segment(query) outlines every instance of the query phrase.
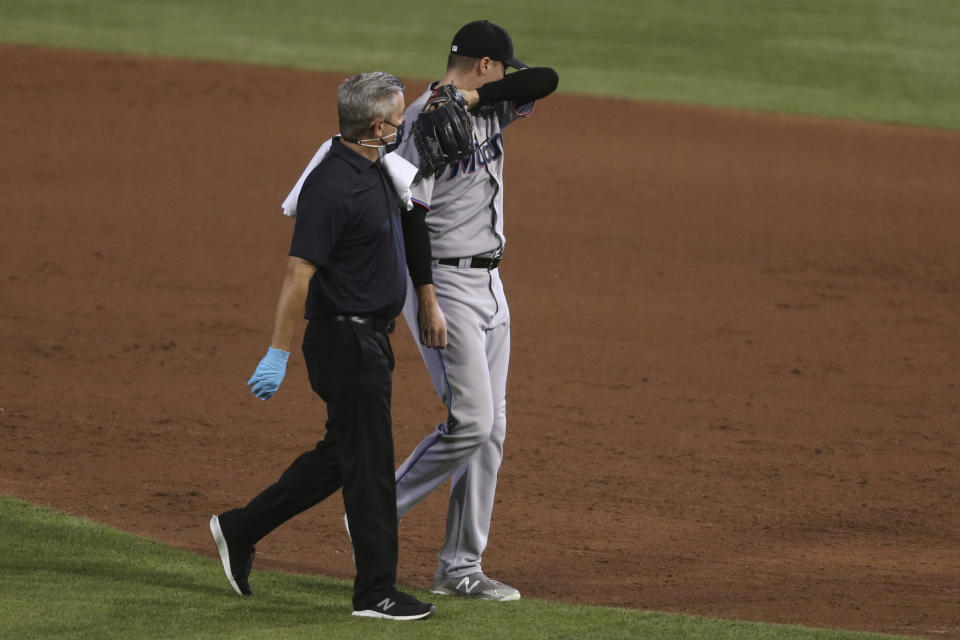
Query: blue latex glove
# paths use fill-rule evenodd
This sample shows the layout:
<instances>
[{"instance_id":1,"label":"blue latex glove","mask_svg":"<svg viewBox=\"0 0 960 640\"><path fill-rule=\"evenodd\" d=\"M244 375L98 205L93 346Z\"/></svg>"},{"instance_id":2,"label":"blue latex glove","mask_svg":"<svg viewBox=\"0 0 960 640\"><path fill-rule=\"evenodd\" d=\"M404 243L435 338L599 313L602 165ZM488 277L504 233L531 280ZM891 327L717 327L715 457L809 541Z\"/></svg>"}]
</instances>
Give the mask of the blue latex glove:
<instances>
[{"instance_id":1,"label":"blue latex glove","mask_svg":"<svg viewBox=\"0 0 960 640\"><path fill-rule=\"evenodd\" d=\"M263 401L267 400L278 390L285 375L286 367L290 352L279 349L269 347L267 353L262 359L247 384L255 395Z\"/></svg>"}]
</instances>

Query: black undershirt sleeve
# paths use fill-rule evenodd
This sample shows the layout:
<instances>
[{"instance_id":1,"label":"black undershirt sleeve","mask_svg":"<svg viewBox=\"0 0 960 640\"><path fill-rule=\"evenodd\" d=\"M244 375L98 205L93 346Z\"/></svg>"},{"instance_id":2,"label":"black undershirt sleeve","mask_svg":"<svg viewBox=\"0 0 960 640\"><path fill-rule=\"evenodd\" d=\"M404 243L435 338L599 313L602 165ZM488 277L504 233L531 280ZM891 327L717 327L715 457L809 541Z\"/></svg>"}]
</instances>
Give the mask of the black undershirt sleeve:
<instances>
[{"instance_id":1,"label":"black undershirt sleeve","mask_svg":"<svg viewBox=\"0 0 960 640\"><path fill-rule=\"evenodd\" d=\"M401 217L407 264L414 286L418 287L433 283L432 278L431 262L432 258L429 234L425 219L428 210L420 204L414 204L414 208L410 211L403 211Z\"/></svg>"},{"instance_id":2,"label":"black undershirt sleeve","mask_svg":"<svg viewBox=\"0 0 960 640\"><path fill-rule=\"evenodd\" d=\"M559 80L558 73L551 67L532 67L507 74L503 79L486 84L477 89L479 99L478 106L506 101L512 101L520 106L546 97L557 88Z\"/></svg>"}]
</instances>

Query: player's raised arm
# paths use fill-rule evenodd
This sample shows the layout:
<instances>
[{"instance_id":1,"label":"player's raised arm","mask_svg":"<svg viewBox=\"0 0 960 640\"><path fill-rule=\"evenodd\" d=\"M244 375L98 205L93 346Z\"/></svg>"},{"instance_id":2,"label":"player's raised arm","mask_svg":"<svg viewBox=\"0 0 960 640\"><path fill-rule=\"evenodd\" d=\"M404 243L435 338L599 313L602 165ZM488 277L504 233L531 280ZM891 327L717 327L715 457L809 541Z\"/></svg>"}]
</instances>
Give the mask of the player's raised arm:
<instances>
[{"instance_id":1,"label":"player's raised arm","mask_svg":"<svg viewBox=\"0 0 960 640\"><path fill-rule=\"evenodd\" d=\"M519 105L527 104L546 97L556 90L559 82L559 77L556 71L550 67L532 67L519 70L505 75L503 79L485 84L476 90L477 98L476 107L500 102L509 101Z\"/></svg>"}]
</instances>

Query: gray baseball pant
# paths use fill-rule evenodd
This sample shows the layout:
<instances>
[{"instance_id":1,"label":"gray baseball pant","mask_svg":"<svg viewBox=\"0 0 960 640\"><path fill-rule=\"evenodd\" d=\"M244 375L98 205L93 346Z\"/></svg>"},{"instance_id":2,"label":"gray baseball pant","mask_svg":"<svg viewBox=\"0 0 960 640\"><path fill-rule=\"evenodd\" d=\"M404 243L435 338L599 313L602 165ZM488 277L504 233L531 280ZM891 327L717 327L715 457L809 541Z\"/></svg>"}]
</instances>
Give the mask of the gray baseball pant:
<instances>
[{"instance_id":1,"label":"gray baseball pant","mask_svg":"<svg viewBox=\"0 0 960 640\"><path fill-rule=\"evenodd\" d=\"M439 304L447 322L448 346L441 350L419 346L417 314L419 304L411 282L404 311L406 321L416 339L436 392L448 408L448 418L418 445L396 472L397 511L400 519L448 478L452 480L446 526L446 540L439 554L437 575L456 578L480 571L482 556L488 540L498 472L502 460L506 426L506 385L510 351L510 324L509 311L498 271L437 265L432 273Z\"/></svg>"}]
</instances>

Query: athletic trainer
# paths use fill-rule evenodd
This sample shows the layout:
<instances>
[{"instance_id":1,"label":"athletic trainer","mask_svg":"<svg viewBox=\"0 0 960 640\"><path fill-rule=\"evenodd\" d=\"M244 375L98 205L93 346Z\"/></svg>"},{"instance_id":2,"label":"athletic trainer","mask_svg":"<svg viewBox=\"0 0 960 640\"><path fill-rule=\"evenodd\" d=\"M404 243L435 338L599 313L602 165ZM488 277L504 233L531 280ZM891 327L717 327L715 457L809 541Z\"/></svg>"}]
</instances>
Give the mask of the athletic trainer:
<instances>
[{"instance_id":1,"label":"athletic trainer","mask_svg":"<svg viewBox=\"0 0 960 640\"><path fill-rule=\"evenodd\" d=\"M297 204L296 221L285 275L280 292L270 347L248 383L256 397L266 401L277 391L283 379L299 315L309 320L301 346L312 388L327 404L326 434L316 447L300 455L277 481L243 507L212 516L210 526L229 583L241 595L250 595L249 574L257 542L278 526L342 488L345 509L351 523L357 572L354 584L353 615L398 620L417 620L433 615L435 608L395 589L398 550L394 458L390 408L394 359L388 335L405 302L407 279L398 194L380 158L401 142L404 119L403 84L393 75L377 72L352 76L340 86L338 96L340 136L333 140L329 152L304 180Z\"/></svg>"}]
</instances>

